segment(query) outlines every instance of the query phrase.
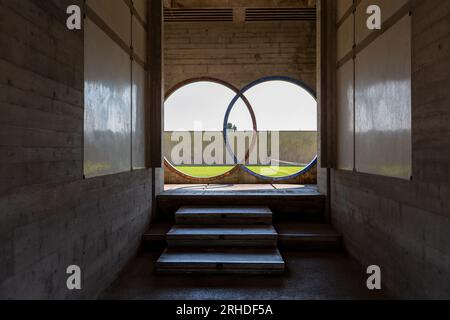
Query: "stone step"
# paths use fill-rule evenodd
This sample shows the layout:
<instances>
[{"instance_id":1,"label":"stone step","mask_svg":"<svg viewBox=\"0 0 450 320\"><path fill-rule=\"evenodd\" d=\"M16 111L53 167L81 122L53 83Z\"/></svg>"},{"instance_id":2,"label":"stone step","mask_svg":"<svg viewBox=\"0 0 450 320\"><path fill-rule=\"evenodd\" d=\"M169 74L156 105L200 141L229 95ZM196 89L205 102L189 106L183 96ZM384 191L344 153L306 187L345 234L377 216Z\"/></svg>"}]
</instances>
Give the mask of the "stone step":
<instances>
[{"instance_id":1,"label":"stone step","mask_svg":"<svg viewBox=\"0 0 450 320\"><path fill-rule=\"evenodd\" d=\"M193 274L197 273L204 274L280 274L284 272L285 268L285 264L283 259L277 249L244 248L240 249L227 249L229 248L213 249L202 248L180 249L168 248L157 261L155 267L155 271L159 273Z\"/></svg>"},{"instance_id":2,"label":"stone step","mask_svg":"<svg viewBox=\"0 0 450 320\"><path fill-rule=\"evenodd\" d=\"M274 215L273 217L274 221L287 222L315 223L324 221L325 196L311 189L308 188L303 194L290 194L286 192L278 191L272 194L258 193L254 194L250 193L222 193L218 192L210 193L189 193L181 194L178 192L164 192L157 196L157 214L156 218L158 222L174 222L174 215L178 209L184 206L193 207L199 206L222 207L237 204L240 206L264 206L270 208Z\"/></svg>"},{"instance_id":3,"label":"stone step","mask_svg":"<svg viewBox=\"0 0 450 320\"><path fill-rule=\"evenodd\" d=\"M335 251L342 248L342 236L337 232L334 229L330 224L285 224L276 224L275 227L278 233L278 245L282 248L286 248L300 250L329 251Z\"/></svg>"},{"instance_id":4,"label":"stone step","mask_svg":"<svg viewBox=\"0 0 450 320\"><path fill-rule=\"evenodd\" d=\"M309 251L313 250L322 251L334 251L342 249L342 237L339 233L335 231L331 225L322 223L318 224L284 223L275 224L275 229L278 234L278 245L282 248L293 249L301 251ZM143 237L143 244L145 248L151 249L156 247L159 248L165 247L167 243L167 234L173 226L173 224L153 224ZM209 227L207 226L198 226L201 227Z\"/></svg>"},{"instance_id":5,"label":"stone step","mask_svg":"<svg viewBox=\"0 0 450 320\"><path fill-rule=\"evenodd\" d=\"M176 224L179 225L254 225L272 225L272 211L267 207L252 207L248 206L234 207L205 207L195 206L193 207L182 207L176 212L175 216Z\"/></svg>"},{"instance_id":6,"label":"stone step","mask_svg":"<svg viewBox=\"0 0 450 320\"><path fill-rule=\"evenodd\" d=\"M266 247L277 248L278 235L273 226L231 226L174 226L167 234L167 242L169 247Z\"/></svg>"}]
</instances>

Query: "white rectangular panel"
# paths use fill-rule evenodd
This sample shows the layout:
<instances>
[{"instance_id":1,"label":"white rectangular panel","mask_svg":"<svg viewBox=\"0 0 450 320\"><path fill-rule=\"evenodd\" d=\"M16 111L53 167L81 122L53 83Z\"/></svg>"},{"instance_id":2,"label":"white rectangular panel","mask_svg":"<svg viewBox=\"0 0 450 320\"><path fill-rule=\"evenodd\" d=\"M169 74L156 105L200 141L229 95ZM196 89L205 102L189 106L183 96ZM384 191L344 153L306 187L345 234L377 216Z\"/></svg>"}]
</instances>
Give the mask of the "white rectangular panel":
<instances>
[{"instance_id":1,"label":"white rectangular panel","mask_svg":"<svg viewBox=\"0 0 450 320\"><path fill-rule=\"evenodd\" d=\"M345 21L337 30L337 61L339 61L352 51L354 43L354 16L352 13Z\"/></svg>"},{"instance_id":2,"label":"white rectangular panel","mask_svg":"<svg viewBox=\"0 0 450 320\"><path fill-rule=\"evenodd\" d=\"M86 4L122 39L128 47L131 45L131 14L130 9L123 0L87 0Z\"/></svg>"},{"instance_id":3,"label":"white rectangular panel","mask_svg":"<svg viewBox=\"0 0 450 320\"><path fill-rule=\"evenodd\" d=\"M139 58L143 61L146 62L146 55L147 49L146 51L147 37L146 31L143 27L134 16L133 18L133 39L132 37L133 47L134 51Z\"/></svg>"},{"instance_id":4,"label":"white rectangular panel","mask_svg":"<svg viewBox=\"0 0 450 320\"><path fill-rule=\"evenodd\" d=\"M352 171L354 168L354 115L354 85L353 80L354 76L353 71L353 60L350 60L337 70L337 149L337 168L341 170L347 170Z\"/></svg>"},{"instance_id":5,"label":"white rectangular panel","mask_svg":"<svg viewBox=\"0 0 450 320\"><path fill-rule=\"evenodd\" d=\"M133 61L133 85L132 96L133 100L132 109L132 147L133 169L140 169L145 167L145 150L146 146L145 133L145 120L146 112L145 114L146 100L146 71L138 64Z\"/></svg>"},{"instance_id":6,"label":"white rectangular panel","mask_svg":"<svg viewBox=\"0 0 450 320\"><path fill-rule=\"evenodd\" d=\"M356 19L355 23L356 29L356 44L359 44L373 32L373 30L369 30L367 26L367 20L370 16L367 12L367 8L372 5L376 5L380 7L381 11L381 20L382 24L396 13L400 9L411 0L362 0L360 4L357 6L355 16L356 14Z\"/></svg>"},{"instance_id":7,"label":"white rectangular panel","mask_svg":"<svg viewBox=\"0 0 450 320\"><path fill-rule=\"evenodd\" d=\"M337 22L339 22L345 14L351 7L353 4L353 0L338 0L337 3Z\"/></svg>"},{"instance_id":8,"label":"white rectangular panel","mask_svg":"<svg viewBox=\"0 0 450 320\"><path fill-rule=\"evenodd\" d=\"M86 177L91 177L127 171L131 169L131 63L128 55L100 29L89 19L85 19L85 116L84 139L84 169Z\"/></svg>"},{"instance_id":9,"label":"white rectangular panel","mask_svg":"<svg viewBox=\"0 0 450 320\"><path fill-rule=\"evenodd\" d=\"M356 61L356 167L359 172L409 179L411 175L412 158L411 121L411 17L406 16L359 54Z\"/></svg>"},{"instance_id":10,"label":"white rectangular panel","mask_svg":"<svg viewBox=\"0 0 450 320\"><path fill-rule=\"evenodd\" d=\"M139 15L139 16L145 23L147 20L147 0L133 0L133 3L136 10Z\"/></svg>"}]
</instances>

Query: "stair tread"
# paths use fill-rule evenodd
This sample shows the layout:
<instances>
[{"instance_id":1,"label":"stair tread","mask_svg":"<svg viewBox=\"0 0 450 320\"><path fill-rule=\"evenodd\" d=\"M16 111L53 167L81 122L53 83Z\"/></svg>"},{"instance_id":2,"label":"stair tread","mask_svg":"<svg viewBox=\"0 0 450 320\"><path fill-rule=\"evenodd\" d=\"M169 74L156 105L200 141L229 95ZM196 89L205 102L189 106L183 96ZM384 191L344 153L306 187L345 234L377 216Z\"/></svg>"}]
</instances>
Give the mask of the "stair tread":
<instances>
[{"instance_id":1,"label":"stair tread","mask_svg":"<svg viewBox=\"0 0 450 320\"><path fill-rule=\"evenodd\" d=\"M214 236L218 235L243 236L260 235L277 236L277 232L273 226L174 226L167 234L168 237L173 236Z\"/></svg>"},{"instance_id":2,"label":"stair tread","mask_svg":"<svg viewBox=\"0 0 450 320\"><path fill-rule=\"evenodd\" d=\"M181 207L175 214L179 216L188 215L253 215L272 216L272 211L267 207L255 207L243 206L241 207L238 206L234 207Z\"/></svg>"},{"instance_id":3,"label":"stair tread","mask_svg":"<svg viewBox=\"0 0 450 320\"><path fill-rule=\"evenodd\" d=\"M258 249L254 248L236 249L223 248L217 249L204 249L200 248L184 249L167 248L159 259L157 264L234 264L232 265L240 264L244 265L246 264L277 265L284 266L284 261L278 249Z\"/></svg>"},{"instance_id":4,"label":"stair tread","mask_svg":"<svg viewBox=\"0 0 450 320\"><path fill-rule=\"evenodd\" d=\"M268 234L274 232L277 234L279 239L290 239L313 238L324 239L324 238L340 240L342 237L331 225L327 224L277 224L273 227L268 225L233 225L215 226L201 225L197 226L181 225L173 227L173 224L158 224L152 225L144 235L144 240L153 240L157 238L164 240L169 236L200 235L214 234L223 235L227 234L230 235L238 234L238 230L242 231L242 235L259 235ZM198 229L197 231L193 229Z\"/></svg>"}]
</instances>

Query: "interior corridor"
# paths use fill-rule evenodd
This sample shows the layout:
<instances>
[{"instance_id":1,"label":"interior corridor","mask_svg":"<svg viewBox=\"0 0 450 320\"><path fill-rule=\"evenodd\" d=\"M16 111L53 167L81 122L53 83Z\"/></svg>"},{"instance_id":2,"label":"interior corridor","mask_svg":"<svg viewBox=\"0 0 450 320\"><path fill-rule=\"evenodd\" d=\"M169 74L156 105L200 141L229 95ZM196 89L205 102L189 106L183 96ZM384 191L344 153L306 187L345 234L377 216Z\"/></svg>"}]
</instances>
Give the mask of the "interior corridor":
<instances>
[{"instance_id":1,"label":"interior corridor","mask_svg":"<svg viewBox=\"0 0 450 320\"><path fill-rule=\"evenodd\" d=\"M308 299L450 299L450 0L111 0L0 0L0 300L190 299L199 300L230 299L295 300Z\"/></svg>"}]
</instances>

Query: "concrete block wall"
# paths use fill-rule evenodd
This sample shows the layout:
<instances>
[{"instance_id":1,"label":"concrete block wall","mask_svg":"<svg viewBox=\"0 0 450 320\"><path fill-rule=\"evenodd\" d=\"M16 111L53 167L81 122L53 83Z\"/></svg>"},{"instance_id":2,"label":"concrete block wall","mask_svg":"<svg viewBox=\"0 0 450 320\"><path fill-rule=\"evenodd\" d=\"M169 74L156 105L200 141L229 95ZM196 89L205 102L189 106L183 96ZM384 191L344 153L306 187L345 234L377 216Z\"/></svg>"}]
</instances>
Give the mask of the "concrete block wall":
<instances>
[{"instance_id":1,"label":"concrete block wall","mask_svg":"<svg viewBox=\"0 0 450 320\"><path fill-rule=\"evenodd\" d=\"M214 77L226 81L240 88L253 81L263 77L276 75L289 76L303 81L312 88L316 89L316 25L314 21L305 21L301 22L274 22L224 23L220 22L208 23L165 23L165 76L166 90L183 81L192 78L206 76Z\"/></svg>"},{"instance_id":2,"label":"concrete block wall","mask_svg":"<svg viewBox=\"0 0 450 320\"><path fill-rule=\"evenodd\" d=\"M95 298L102 289L109 285L123 267L137 252L141 237L150 222L152 177L151 171L143 170L83 180L83 124L84 120L83 31L69 32L65 26L67 5L76 4L83 5L81 0L51 0L45 1L23 0L1 0L0 5L0 299L57 299ZM68 291L66 285L67 275L66 270L69 265L80 265L82 272L82 291Z\"/></svg>"},{"instance_id":3,"label":"concrete block wall","mask_svg":"<svg viewBox=\"0 0 450 320\"><path fill-rule=\"evenodd\" d=\"M332 186L332 218L335 225L344 235L346 247L352 255L368 266L374 264L379 265L382 270L383 285L394 297L405 298L450 298L450 113L450 93L448 89L450 78L450 2L446 0L423 1L413 0L413 12L412 19L413 27L412 122L413 154L413 182L357 173L333 170L331 182Z\"/></svg>"},{"instance_id":4,"label":"concrete block wall","mask_svg":"<svg viewBox=\"0 0 450 320\"><path fill-rule=\"evenodd\" d=\"M255 140L255 146L249 154L248 160L245 164L254 165L267 165L267 160L259 153L263 153L270 157L274 149L279 155L278 160L284 161L280 166L286 166L298 164L306 166L317 156L317 132L311 131L282 131L278 132L278 141L274 144L272 150L272 142L271 135L265 131L259 131L258 138L253 136L253 131L235 131L227 134L234 153L240 161L244 159L246 150L254 138ZM234 158L227 148L221 131L207 131L201 132L202 141L197 145L195 139L195 132L191 131L185 131L169 132L165 131L163 137L164 144L163 154L170 163L175 164L172 154L177 146L184 146L183 141L180 142L180 136L194 142L190 149L190 157L188 162L182 165L209 165L204 157L207 149L212 143L203 137L213 137L222 144L222 149L217 151L222 155L220 163L214 163L214 165L234 165ZM200 159L200 163L195 163L196 159ZM265 147L262 141L266 141Z\"/></svg>"}]
</instances>

